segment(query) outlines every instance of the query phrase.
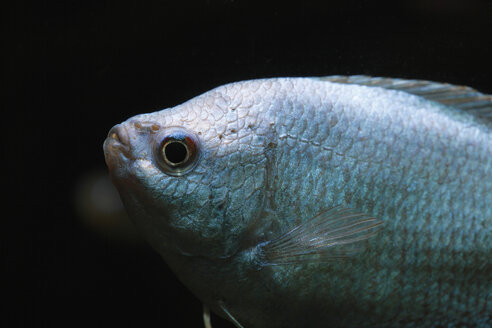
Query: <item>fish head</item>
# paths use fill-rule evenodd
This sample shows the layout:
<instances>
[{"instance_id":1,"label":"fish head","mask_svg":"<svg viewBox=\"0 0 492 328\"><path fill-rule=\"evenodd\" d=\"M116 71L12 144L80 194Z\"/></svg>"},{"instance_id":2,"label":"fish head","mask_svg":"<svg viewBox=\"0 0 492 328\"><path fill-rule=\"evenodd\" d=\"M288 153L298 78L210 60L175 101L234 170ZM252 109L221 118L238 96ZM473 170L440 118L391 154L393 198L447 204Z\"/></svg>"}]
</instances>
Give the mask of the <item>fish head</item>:
<instances>
[{"instance_id":1,"label":"fish head","mask_svg":"<svg viewBox=\"0 0 492 328\"><path fill-rule=\"evenodd\" d=\"M104 154L112 179L118 190L129 215L153 246L161 253L175 251L183 255L217 258L231 257L241 246L249 229L260 216L265 201L269 142L269 130L267 122L260 118L261 106L250 99L254 94L240 85L218 88L178 106L149 114L137 115L111 129L104 144Z\"/></svg>"}]
</instances>

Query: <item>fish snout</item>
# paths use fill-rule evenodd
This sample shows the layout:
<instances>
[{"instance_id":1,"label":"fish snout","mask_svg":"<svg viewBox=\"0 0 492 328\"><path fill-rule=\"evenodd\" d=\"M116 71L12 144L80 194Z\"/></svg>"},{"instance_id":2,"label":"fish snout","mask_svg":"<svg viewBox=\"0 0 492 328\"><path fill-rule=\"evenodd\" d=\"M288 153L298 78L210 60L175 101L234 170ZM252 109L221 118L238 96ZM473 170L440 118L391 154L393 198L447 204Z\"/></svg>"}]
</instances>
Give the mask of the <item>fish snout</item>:
<instances>
[{"instance_id":1,"label":"fish snout","mask_svg":"<svg viewBox=\"0 0 492 328\"><path fill-rule=\"evenodd\" d=\"M124 145L128 145L129 143L129 136L128 132L125 127L121 124L118 124L113 127L110 130L108 134L107 138L112 139Z\"/></svg>"},{"instance_id":2,"label":"fish snout","mask_svg":"<svg viewBox=\"0 0 492 328\"><path fill-rule=\"evenodd\" d=\"M111 168L115 163L117 161L121 160L122 156L127 159L131 158L130 149L130 141L129 134L125 126L121 124L118 124L111 128L105 141L103 146L105 158L107 165Z\"/></svg>"}]
</instances>

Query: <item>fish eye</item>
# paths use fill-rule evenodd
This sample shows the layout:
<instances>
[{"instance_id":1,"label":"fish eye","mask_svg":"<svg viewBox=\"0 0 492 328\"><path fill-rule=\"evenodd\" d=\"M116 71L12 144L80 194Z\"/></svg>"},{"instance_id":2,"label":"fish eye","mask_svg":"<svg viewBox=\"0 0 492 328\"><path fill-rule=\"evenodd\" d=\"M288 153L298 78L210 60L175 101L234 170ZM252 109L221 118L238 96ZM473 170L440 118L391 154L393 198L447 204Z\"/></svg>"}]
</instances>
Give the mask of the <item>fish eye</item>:
<instances>
[{"instance_id":1,"label":"fish eye","mask_svg":"<svg viewBox=\"0 0 492 328\"><path fill-rule=\"evenodd\" d=\"M158 165L163 172L172 176L180 176L189 173L194 167L198 161L199 155L199 143L197 137L185 130L180 128L170 128L163 131L157 138L157 146L155 149L155 158Z\"/></svg>"}]
</instances>

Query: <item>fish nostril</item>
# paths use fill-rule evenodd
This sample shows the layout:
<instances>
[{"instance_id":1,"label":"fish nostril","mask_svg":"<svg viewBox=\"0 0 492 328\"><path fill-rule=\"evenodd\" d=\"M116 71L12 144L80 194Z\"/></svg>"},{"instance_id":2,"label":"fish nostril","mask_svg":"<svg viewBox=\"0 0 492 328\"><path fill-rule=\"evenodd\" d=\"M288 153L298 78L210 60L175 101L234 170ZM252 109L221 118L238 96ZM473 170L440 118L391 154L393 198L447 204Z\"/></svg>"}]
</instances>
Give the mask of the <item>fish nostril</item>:
<instances>
[{"instance_id":1,"label":"fish nostril","mask_svg":"<svg viewBox=\"0 0 492 328\"><path fill-rule=\"evenodd\" d=\"M115 141L120 141L117 133L113 130L112 129L108 135L108 137L117 140Z\"/></svg>"}]
</instances>

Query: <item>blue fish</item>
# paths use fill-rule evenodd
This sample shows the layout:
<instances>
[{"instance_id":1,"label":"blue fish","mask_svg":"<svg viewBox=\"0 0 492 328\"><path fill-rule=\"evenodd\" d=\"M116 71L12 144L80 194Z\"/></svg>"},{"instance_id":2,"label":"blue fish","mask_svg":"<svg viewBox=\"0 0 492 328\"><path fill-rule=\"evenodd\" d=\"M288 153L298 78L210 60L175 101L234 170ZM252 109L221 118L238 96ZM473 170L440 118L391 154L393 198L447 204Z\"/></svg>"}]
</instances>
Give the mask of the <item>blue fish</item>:
<instances>
[{"instance_id":1,"label":"blue fish","mask_svg":"<svg viewBox=\"0 0 492 328\"><path fill-rule=\"evenodd\" d=\"M212 311L241 327L492 327L492 97L470 88L435 82L360 76L331 76L319 78L277 78L238 82L219 87L175 107L153 113L137 115L112 128L104 144L106 162L130 217L183 283Z\"/></svg>"}]
</instances>

